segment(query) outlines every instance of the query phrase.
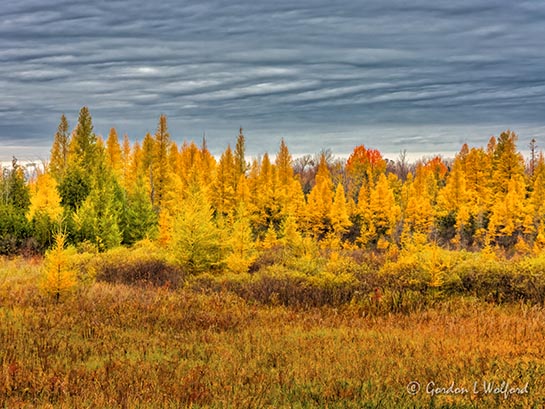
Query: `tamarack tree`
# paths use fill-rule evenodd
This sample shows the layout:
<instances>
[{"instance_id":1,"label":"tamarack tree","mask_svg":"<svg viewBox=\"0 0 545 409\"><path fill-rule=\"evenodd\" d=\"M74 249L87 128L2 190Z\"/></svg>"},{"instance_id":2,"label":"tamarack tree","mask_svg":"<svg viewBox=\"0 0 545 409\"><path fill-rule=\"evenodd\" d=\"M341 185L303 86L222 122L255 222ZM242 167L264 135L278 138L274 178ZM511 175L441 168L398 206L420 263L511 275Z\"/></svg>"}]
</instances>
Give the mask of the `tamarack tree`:
<instances>
[{"instance_id":1,"label":"tamarack tree","mask_svg":"<svg viewBox=\"0 0 545 409\"><path fill-rule=\"evenodd\" d=\"M77 284L77 277L75 271L70 268L65 250L66 234L59 231L55 236L53 248L46 253L43 275L41 283L41 287L44 292L54 298L56 302L76 288Z\"/></svg>"}]
</instances>

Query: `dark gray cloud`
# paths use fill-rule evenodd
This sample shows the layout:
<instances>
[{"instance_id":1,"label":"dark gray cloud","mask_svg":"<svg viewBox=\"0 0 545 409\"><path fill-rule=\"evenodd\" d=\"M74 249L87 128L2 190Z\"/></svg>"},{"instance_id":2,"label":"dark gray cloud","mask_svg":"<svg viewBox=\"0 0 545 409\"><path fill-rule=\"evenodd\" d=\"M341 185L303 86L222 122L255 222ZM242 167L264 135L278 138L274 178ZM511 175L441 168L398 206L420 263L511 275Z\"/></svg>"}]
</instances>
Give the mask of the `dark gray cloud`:
<instances>
[{"instance_id":1,"label":"dark gray cloud","mask_svg":"<svg viewBox=\"0 0 545 409\"><path fill-rule=\"evenodd\" d=\"M274 150L283 136L294 153L311 153L329 147L337 154L347 154L355 145L363 143L387 152L449 152L458 150L463 141L483 146L489 136L509 127L519 132L523 145L532 137L545 140L545 46L545 3L538 1L459 0L455 2L419 1L297 1L258 2L243 0L218 0L202 2L165 0L159 4L147 1L80 1L24 0L1 5L0 27L0 161L12 156L46 155L61 114L65 113L74 126L80 106L89 105L97 133L105 135L112 126L136 140L154 131L159 114L166 113L174 140L199 139L205 131L210 145L218 154L237 134L239 125L245 128L251 155Z\"/></svg>"}]
</instances>

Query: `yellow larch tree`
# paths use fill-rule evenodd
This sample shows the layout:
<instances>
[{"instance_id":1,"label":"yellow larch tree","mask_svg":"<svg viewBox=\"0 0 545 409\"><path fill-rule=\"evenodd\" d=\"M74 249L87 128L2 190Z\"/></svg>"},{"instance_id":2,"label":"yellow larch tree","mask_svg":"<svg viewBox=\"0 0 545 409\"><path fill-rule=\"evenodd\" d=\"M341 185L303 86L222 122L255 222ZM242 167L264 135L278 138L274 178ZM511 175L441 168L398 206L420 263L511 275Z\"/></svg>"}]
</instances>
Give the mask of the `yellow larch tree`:
<instances>
[{"instance_id":1,"label":"yellow larch tree","mask_svg":"<svg viewBox=\"0 0 545 409\"><path fill-rule=\"evenodd\" d=\"M150 189L150 185L148 182L149 173L149 169L145 169L143 163L143 151L140 144L137 140L132 147L130 156L130 160L129 171L127 174L126 182L127 190L131 190L139 177L141 177L145 182L146 189L149 195Z\"/></svg>"},{"instance_id":2,"label":"yellow larch tree","mask_svg":"<svg viewBox=\"0 0 545 409\"><path fill-rule=\"evenodd\" d=\"M207 147L206 139L203 137L202 145L200 149L199 171L200 171L201 178L205 186L211 186L216 170L217 164L216 160L210 152Z\"/></svg>"},{"instance_id":3,"label":"yellow larch tree","mask_svg":"<svg viewBox=\"0 0 545 409\"><path fill-rule=\"evenodd\" d=\"M292 157L286 143L282 137L280 144L279 150L276 156L275 163L278 170L278 174L279 182L281 186L286 186L290 183L294 176L292 164Z\"/></svg>"},{"instance_id":4,"label":"yellow larch tree","mask_svg":"<svg viewBox=\"0 0 545 409\"><path fill-rule=\"evenodd\" d=\"M53 234L60 226L62 222L63 212L63 208L61 205L61 198L57 189L57 183L50 173L40 173L35 182L30 185L30 204L27 216L28 220L32 223L34 233L34 237L41 248L44 249L48 247L52 244Z\"/></svg>"},{"instance_id":5,"label":"yellow larch tree","mask_svg":"<svg viewBox=\"0 0 545 409\"><path fill-rule=\"evenodd\" d=\"M404 225L403 226L403 240L405 243L412 240L417 244L421 244L425 243L433 225L434 219L434 209L432 203L432 193L430 187L435 186L435 179L433 174L423 166L419 166L416 171L416 175L413 181L408 186L407 193L407 201L403 216Z\"/></svg>"},{"instance_id":6,"label":"yellow larch tree","mask_svg":"<svg viewBox=\"0 0 545 409\"><path fill-rule=\"evenodd\" d=\"M57 303L60 301L61 297L66 295L75 289L77 285L77 277L75 271L70 268L68 258L65 251L66 234L58 232L55 236L55 243L53 248L46 253L42 278L40 286L43 291L49 295L54 297Z\"/></svg>"},{"instance_id":7,"label":"yellow larch tree","mask_svg":"<svg viewBox=\"0 0 545 409\"><path fill-rule=\"evenodd\" d=\"M154 195L155 183L154 179L153 168L155 165L155 141L153 137L150 133L147 133L144 138L141 145L139 143L135 143L133 157L135 167L137 170L137 174L142 174L146 182L151 202L157 212L157 208L154 203Z\"/></svg>"},{"instance_id":8,"label":"yellow larch tree","mask_svg":"<svg viewBox=\"0 0 545 409\"><path fill-rule=\"evenodd\" d=\"M155 153L155 142L153 136L149 133L147 133L144 138L142 142L141 149L141 161L140 165L142 169L146 175L150 175L151 175L151 169L155 161L154 157ZM150 185L151 183L151 176L150 177Z\"/></svg>"},{"instance_id":9,"label":"yellow larch tree","mask_svg":"<svg viewBox=\"0 0 545 409\"><path fill-rule=\"evenodd\" d=\"M509 181L515 177L524 176L524 160L521 154L517 151L516 144L518 136L513 132L509 130L501 133L497 141L493 154L492 164L493 168L493 178L494 190L500 197L507 193Z\"/></svg>"},{"instance_id":10,"label":"yellow larch tree","mask_svg":"<svg viewBox=\"0 0 545 409\"><path fill-rule=\"evenodd\" d=\"M29 220L32 220L38 214L46 215L53 221L59 221L62 216L63 210L60 197L57 190L57 183L50 173L43 173L38 175L37 179L31 190L30 205L28 216Z\"/></svg>"},{"instance_id":11,"label":"yellow larch tree","mask_svg":"<svg viewBox=\"0 0 545 409\"><path fill-rule=\"evenodd\" d=\"M106 163L114 173L116 177L120 178L123 172L123 167L122 152L117 132L115 128L111 128L106 142Z\"/></svg>"},{"instance_id":12,"label":"yellow larch tree","mask_svg":"<svg viewBox=\"0 0 545 409\"><path fill-rule=\"evenodd\" d=\"M452 165L452 169L447 178L445 187L438 192L437 207L437 216L445 220L452 215L455 219L455 228L456 234L452 241L457 244L467 244L462 242L465 238L464 232L470 220L469 196L466 187L466 178L463 169L463 160L458 154Z\"/></svg>"},{"instance_id":13,"label":"yellow larch tree","mask_svg":"<svg viewBox=\"0 0 545 409\"><path fill-rule=\"evenodd\" d=\"M233 272L238 273L246 273L251 265L255 260L257 256L257 251L246 207L244 202L240 202L237 207L233 224L230 230L230 237L228 241L230 252L226 259L227 268Z\"/></svg>"},{"instance_id":14,"label":"yellow larch tree","mask_svg":"<svg viewBox=\"0 0 545 409\"><path fill-rule=\"evenodd\" d=\"M177 143L171 140L170 146L167 153L167 158L172 175L173 174L180 176L181 170L181 149L179 149ZM183 145L182 148L183 150Z\"/></svg>"},{"instance_id":15,"label":"yellow larch tree","mask_svg":"<svg viewBox=\"0 0 545 409\"><path fill-rule=\"evenodd\" d=\"M250 172L249 188L251 197L255 205L254 209L254 213L252 217L255 229L259 237L263 237L271 225L276 229L279 222L279 208L277 196L278 192L278 176L277 171L271 162L268 154L266 153L261 160L260 164L257 168L258 173L255 175L256 168L252 165Z\"/></svg>"},{"instance_id":16,"label":"yellow larch tree","mask_svg":"<svg viewBox=\"0 0 545 409\"><path fill-rule=\"evenodd\" d=\"M395 242L395 229L400 217L401 212L400 207L396 202L393 190L390 186L389 180L384 173L380 175L375 187L371 192L369 204L369 211L371 222L371 230L375 235L375 237L368 237L367 240L373 240L379 249L386 249L391 243Z\"/></svg>"},{"instance_id":17,"label":"yellow larch tree","mask_svg":"<svg viewBox=\"0 0 545 409\"><path fill-rule=\"evenodd\" d=\"M331 224L329 218L333 201L333 191L331 178L326 159L325 154L322 153L318 167L317 173L315 178L316 182L308 196L307 200L306 223L306 229L317 239L322 239L331 229Z\"/></svg>"},{"instance_id":18,"label":"yellow larch tree","mask_svg":"<svg viewBox=\"0 0 545 409\"><path fill-rule=\"evenodd\" d=\"M305 199L300 180L294 176L292 157L286 144L283 138L281 140L279 150L276 156L275 163L275 167L277 174L277 183L276 196L278 203L279 218L283 220L290 215L298 217L304 215L305 203Z\"/></svg>"},{"instance_id":19,"label":"yellow larch tree","mask_svg":"<svg viewBox=\"0 0 545 409\"><path fill-rule=\"evenodd\" d=\"M212 203L215 208L217 213L223 216L227 216L233 212L235 208L236 198L236 183L235 179L236 175L233 153L229 145L222 154L216 169L215 176L210 193L212 199Z\"/></svg>"},{"instance_id":20,"label":"yellow larch tree","mask_svg":"<svg viewBox=\"0 0 545 409\"><path fill-rule=\"evenodd\" d=\"M285 201L282 208L280 210L282 220L291 215L299 219L303 218L305 211L306 207L305 196L303 192L302 186L298 178L295 177L289 181L289 184L285 191L286 193L286 197L290 200Z\"/></svg>"},{"instance_id":21,"label":"yellow larch tree","mask_svg":"<svg viewBox=\"0 0 545 409\"><path fill-rule=\"evenodd\" d=\"M330 218L333 232L339 241L348 230L352 223L349 218L345 193L343 185L340 182L337 186L335 194L332 205L330 211Z\"/></svg>"},{"instance_id":22,"label":"yellow larch tree","mask_svg":"<svg viewBox=\"0 0 545 409\"><path fill-rule=\"evenodd\" d=\"M291 201L290 192L293 181L293 177L292 158L284 139L281 139L280 147L275 160L275 167L277 171L278 183L278 193L277 195L279 203L280 212L284 214L287 213L286 209Z\"/></svg>"},{"instance_id":23,"label":"yellow larch tree","mask_svg":"<svg viewBox=\"0 0 545 409\"><path fill-rule=\"evenodd\" d=\"M273 248L279 244L277 231L272 221L271 221L268 226L268 227L260 244L263 249L269 249Z\"/></svg>"},{"instance_id":24,"label":"yellow larch tree","mask_svg":"<svg viewBox=\"0 0 545 409\"><path fill-rule=\"evenodd\" d=\"M535 163L533 187L531 194L530 199L534 212L533 219L536 236L534 242L534 252L537 253L545 249L545 159L541 153Z\"/></svg>"},{"instance_id":25,"label":"yellow larch tree","mask_svg":"<svg viewBox=\"0 0 545 409\"><path fill-rule=\"evenodd\" d=\"M199 147L192 141L189 143L184 143L181 148L178 156L176 172L180 177L184 190L188 185L193 173L196 172L204 185L209 185L205 181L205 173L202 169L202 156Z\"/></svg>"},{"instance_id":26,"label":"yellow larch tree","mask_svg":"<svg viewBox=\"0 0 545 409\"><path fill-rule=\"evenodd\" d=\"M499 246L505 248L509 248L515 245L519 240L519 236L532 234L534 230L531 213L533 214L532 203L526 199L527 191L525 180L523 156L517 151L516 144L518 136L509 130L501 133L498 139L489 143L489 156L491 160L492 174L491 183L493 194L492 199L490 221L488 226L489 240Z\"/></svg>"},{"instance_id":27,"label":"yellow larch tree","mask_svg":"<svg viewBox=\"0 0 545 409\"><path fill-rule=\"evenodd\" d=\"M186 195L181 204L179 209L174 216L171 242L170 247L174 255L183 267L194 273L206 271L214 267L220 262L221 252L220 233L213 217L213 210L206 196L195 178L190 184Z\"/></svg>"},{"instance_id":28,"label":"yellow larch tree","mask_svg":"<svg viewBox=\"0 0 545 409\"><path fill-rule=\"evenodd\" d=\"M251 198L250 191L247 178L245 175L241 174L238 181L237 186L236 197L237 203L244 203L246 207L245 210L246 217L250 218L249 212L247 208L249 202L250 204Z\"/></svg>"},{"instance_id":29,"label":"yellow larch tree","mask_svg":"<svg viewBox=\"0 0 545 409\"><path fill-rule=\"evenodd\" d=\"M474 238L478 244L482 246L485 244L487 232L486 227L488 216L492 206L493 201L492 172L492 154L487 153L481 148L471 148L463 160L464 172L468 203L468 212L474 218L475 228Z\"/></svg>"},{"instance_id":30,"label":"yellow larch tree","mask_svg":"<svg viewBox=\"0 0 545 409\"><path fill-rule=\"evenodd\" d=\"M526 191L524 179L520 174L511 178L508 184L507 193L503 196L498 195L492 209L492 213L490 217L489 228L490 239L497 245L507 248L515 245L518 240L519 236L532 234L534 232L533 219L533 207L529 200L526 199Z\"/></svg>"},{"instance_id":31,"label":"yellow larch tree","mask_svg":"<svg viewBox=\"0 0 545 409\"><path fill-rule=\"evenodd\" d=\"M233 157L234 157L234 174L235 172L234 178L237 184L241 175L245 175L248 169L248 165L246 161L245 154L246 149L245 146L245 138L243 134L243 130L244 129L240 128L239 133L237 140Z\"/></svg>"},{"instance_id":32,"label":"yellow larch tree","mask_svg":"<svg viewBox=\"0 0 545 409\"><path fill-rule=\"evenodd\" d=\"M296 250L301 247L302 241L302 237L300 233L298 227L297 220L293 215L288 215L282 223L281 228L281 244L285 247L288 252L292 252Z\"/></svg>"}]
</instances>

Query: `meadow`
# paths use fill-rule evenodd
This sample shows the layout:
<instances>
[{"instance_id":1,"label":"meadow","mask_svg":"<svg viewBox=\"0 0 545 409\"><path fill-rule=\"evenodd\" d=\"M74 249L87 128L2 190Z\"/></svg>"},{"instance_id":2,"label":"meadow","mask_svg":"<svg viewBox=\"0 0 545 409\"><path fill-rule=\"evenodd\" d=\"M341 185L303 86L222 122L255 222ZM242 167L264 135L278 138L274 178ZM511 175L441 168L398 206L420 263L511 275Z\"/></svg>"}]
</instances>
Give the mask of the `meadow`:
<instances>
[{"instance_id":1,"label":"meadow","mask_svg":"<svg viewBox=\"0 0 545 409\"><path fill-rule=\"evenodd\" d=\"M0 407L11 408L177 408L182 407L251 408L258 407L401 408L438 407L449 408L539 408L545 406L545 312L542 304L531 298L501 302L478 293L440 295L432 292L417 299L413 290L413 302L398 304L384 281L380 297L367 288L336 298L306 295L308 299L326 302L289 303L289 285L276 286L272 296L256 290L256 279L225 279L212 283L215 277L203 275L175 284L168 280L160 284L142 280L128 284L112 278L112 272L102 266L96 277L58 301L40 290L43 259L3 258L0 265Z\"/></svg>"}]
</instances>

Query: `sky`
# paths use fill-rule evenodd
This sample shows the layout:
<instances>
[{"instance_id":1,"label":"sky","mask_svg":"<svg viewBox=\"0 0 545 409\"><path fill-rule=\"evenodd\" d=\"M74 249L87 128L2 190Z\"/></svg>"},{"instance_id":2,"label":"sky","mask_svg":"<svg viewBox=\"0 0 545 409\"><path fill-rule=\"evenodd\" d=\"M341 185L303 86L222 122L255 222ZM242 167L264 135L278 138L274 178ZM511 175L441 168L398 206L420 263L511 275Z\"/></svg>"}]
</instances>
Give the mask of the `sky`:
<instances>
[{"instance_id":1,"label":"sky","mask_svg":"<svg viewBox=\"0 0 545 409\"><path fill-rule=\"evenodd\" d=\"M179 144L185 140L201 140L204 133L213 154L220 154L230 142L233 146L240 126L244 128L248 155L275 153L283 137L294 156L329 149L340 156L349 154L355 146L363 144L395 157L404 149L411 155L457 152L464 142L472 146L485 146L490 136L512 128L519 136L519 149L524 150L533 136L545 148L545 1L440 0L428 1L274 0L152 1L76 1L22 0L2 2L0 9L0 161L10 160L13 154L23 160L46 159L61 115L65 113L73 129L80 108L86 104L91 112L96 133L106 136L112 126L133 140L142 140L147 131L154 134L160 114L167 114L171 138Z\"/></svg>"}]
</instances>

